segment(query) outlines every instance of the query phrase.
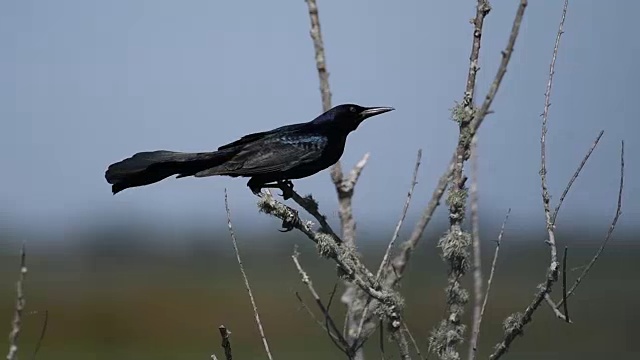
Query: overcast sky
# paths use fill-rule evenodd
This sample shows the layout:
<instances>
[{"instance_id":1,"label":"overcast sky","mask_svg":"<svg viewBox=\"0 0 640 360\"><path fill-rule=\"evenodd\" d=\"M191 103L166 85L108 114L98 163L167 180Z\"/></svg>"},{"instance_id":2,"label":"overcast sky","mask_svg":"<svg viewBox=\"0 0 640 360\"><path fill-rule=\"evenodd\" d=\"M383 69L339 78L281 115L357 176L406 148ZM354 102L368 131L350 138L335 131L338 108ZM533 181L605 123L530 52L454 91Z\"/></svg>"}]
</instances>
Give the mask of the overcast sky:
<instances>
[{"instance_id":1,"label":"overcast sky","mask_svg":"<svg viewBox=\"0 0 640 360\"><path fill-rule=\"evenodd\" d=\"M208 151L248 133L312 119L322 111L305 1L123 1L60 0L56 1L0 1L0 116L3 125L0 134L0 224L64 230L111 218L143 218L165 224L181 224L189 219L219 225L225 224L223 191L226 186L236 216L257 224L272 220L254 210L256 199L246 187L246 179L219 178L173 179L112 195L103 175L108 165L141 150ZM319 6L334 104L346 102L394 107L398 110L370 120L350 136L342 164L351 167L366 151L372 154L356 190L355 211L359 219L395 222L404 201L417 150L422 147L424 154L412 215L423 207L452 153L457 134L456 124L449 119L449 109L462 98L468 65L475 1L377 1L319 1ZM567 201L562 218L568 223L580 221L605 229L613 214L617 189L620 140L626 139L627 169L623 225L629 226L640 216L638 121L640 43L636 33L640 1L571 1L558 57L549 122L548 171L550 187L555 200L600 130L606 133ZM530 1L508 73L480 134L480 197L485 216L499 219L509 206L520 223L542 222L539 176L540 117L551 56L563 1ZM481 100L495 74L518 1L492 1L493 8L485 23L477 91ZM335 195L327 171L295 183L301 193L313 192L324 209L335 209Z\"/></svg>"}]
</instances>

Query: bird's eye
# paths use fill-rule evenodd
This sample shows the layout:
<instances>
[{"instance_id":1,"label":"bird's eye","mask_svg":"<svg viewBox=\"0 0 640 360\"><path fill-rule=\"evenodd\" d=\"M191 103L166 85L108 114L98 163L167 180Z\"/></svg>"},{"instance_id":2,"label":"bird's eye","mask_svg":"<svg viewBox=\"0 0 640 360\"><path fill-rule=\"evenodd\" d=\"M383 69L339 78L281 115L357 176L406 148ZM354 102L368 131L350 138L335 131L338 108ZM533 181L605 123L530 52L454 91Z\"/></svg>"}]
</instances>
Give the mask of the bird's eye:
<instances>
[{"instance_id":1,"label":"bird's eye","mask_svg":"<svg viewBox=\"0 0 640 360\"><path fill-rule=\"evenodd\" d=\"M354 107L350 107L350 112L355 113L356 112L356 108Z\"/></svg>"}]
</instances>

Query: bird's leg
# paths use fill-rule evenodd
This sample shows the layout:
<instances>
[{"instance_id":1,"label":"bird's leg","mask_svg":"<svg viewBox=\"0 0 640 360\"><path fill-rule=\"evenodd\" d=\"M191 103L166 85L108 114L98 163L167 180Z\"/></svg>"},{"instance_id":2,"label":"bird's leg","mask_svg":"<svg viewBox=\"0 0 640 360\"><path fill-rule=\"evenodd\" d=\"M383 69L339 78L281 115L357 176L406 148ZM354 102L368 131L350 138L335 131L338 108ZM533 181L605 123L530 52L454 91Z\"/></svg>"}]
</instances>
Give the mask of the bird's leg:
<instances>
[{"instance_id":1,"label":"bird's leg","mask_svg":"<svg viewBox=\"0 0 640 360\"><path fill-rule=\"evenodd\" d=\"M290 180L283 181L279 181L275 183L260 183L252 179L247 184L250 189L254 194L258 196L262 196L264 194L260 191L265 188L281 189L283 192L282 197L286 200L292 197L292 193L293 185ZM292 231L300 220L299 219L298 211L292 208L287 206L287 207L292 213L291 219L284 219L282 222L282 230L278 230L282 232L287 232Z\"/></svg>"},{"instance_id":2,"label":"bird's leg","mask_svg":"<svg viewBox=\"0 0 640 360\"><path fill-rule=\"evenodd\" d=\"M275 183L262 184L258 187L252 188L252 191L257 195L259 194L261 189L264 188L279 189L283 191L281 195L285 201L293 197L293 183L289 180L280 180Z\"/></svg>"},{"instance_id":3,"label":"bird's leg","mask_svg":"<svg viewBox=\"0 0 640 360\"><path fill-rule=\"evenodd\" d=\"M282 191L282 196L284 200L287 200L293 197L293 190L294 186L292 182L289 180L281 180L277 182L277 183L279 187Z\"/></svg>"}]
</instances>

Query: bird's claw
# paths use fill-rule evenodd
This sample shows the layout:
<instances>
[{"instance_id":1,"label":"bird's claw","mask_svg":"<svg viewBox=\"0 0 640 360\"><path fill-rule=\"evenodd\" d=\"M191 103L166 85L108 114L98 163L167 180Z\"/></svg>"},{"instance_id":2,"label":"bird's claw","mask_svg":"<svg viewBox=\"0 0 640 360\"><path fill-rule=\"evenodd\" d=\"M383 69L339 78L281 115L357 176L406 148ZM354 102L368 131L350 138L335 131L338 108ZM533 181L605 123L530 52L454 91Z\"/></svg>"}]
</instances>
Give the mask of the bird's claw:
<instances>
[{"instance_id":1,"label":"bird's claw","mask_svg":"<svg viewBox=\"0 0 640 360\"><path fill-rule=\"evenodd\" d=\"M283 232L288 232L293 230L300 221L299 218L298 211L294 209L290 208L289 209L292 213L291 217L282 220L282 229L278 229L278 231Z\"/></svg>"},{"instance_id":2,"label":"bird's claw","mask_svg":"<svg viewBox=\"0 0 640 360\"><path fill-rule=\"evenodd\" d=\"M294 185L293 184L290 180L285 180L287 181L280 181L279 180L278 185L282 191L282 194L279 196L282 196L284 200L287 200L293 197L293 189Z\"/></svg>"}]
</instances>

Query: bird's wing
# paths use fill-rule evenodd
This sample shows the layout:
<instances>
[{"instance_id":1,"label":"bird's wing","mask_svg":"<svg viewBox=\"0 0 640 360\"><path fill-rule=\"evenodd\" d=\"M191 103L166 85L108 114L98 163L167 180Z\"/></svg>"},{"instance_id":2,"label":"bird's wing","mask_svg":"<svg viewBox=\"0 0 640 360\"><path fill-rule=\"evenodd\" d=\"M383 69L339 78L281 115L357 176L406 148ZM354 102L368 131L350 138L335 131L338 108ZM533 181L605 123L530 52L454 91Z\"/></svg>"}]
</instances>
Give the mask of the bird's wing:
<instances>
[{"instance_id":1,"label":"bird's wing","mask_svg":"<svg viewBox=\"0 0 640 360\"><path fill-rule=\"evenodd\" d=\"M243 145L247 145L251 143L269 136L278 133L285 133L294 132L302 128L305 124L304 122L299 124L294 124L282 126L281 127L266 131L248 134L233 142L220 146L217 150L223 150Z\"/></svg>"},{"instance_id":2,"label":"bird's wing","mask_svg":"<svg viewBox=\"0 0 640 360\"><path fill-rule=\"evenodd\" d=\"M218 174L222 174L250 176L260 174L285 171L297 166L318 160L322 155L328 141L326 137L317 135L312 136L306 135L296 135L292 134L273 137L265 140L248 146L237 154L230 160L219 167L208 169L195 174L196 177L203 177Z\"/></svg>"}]
</instances>

